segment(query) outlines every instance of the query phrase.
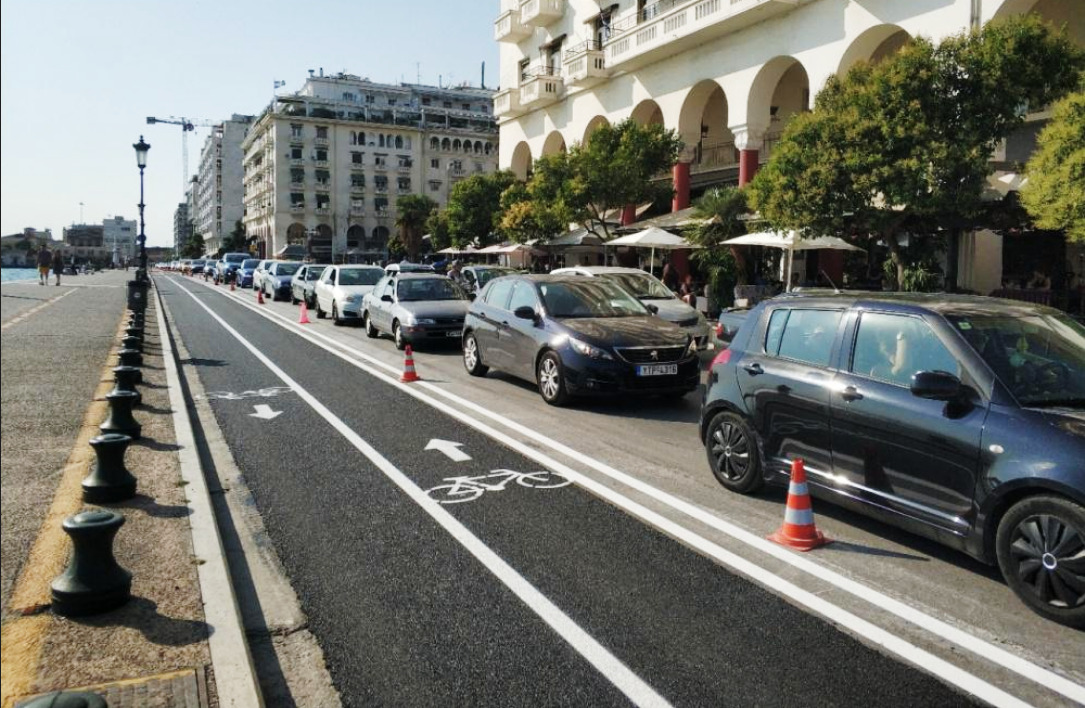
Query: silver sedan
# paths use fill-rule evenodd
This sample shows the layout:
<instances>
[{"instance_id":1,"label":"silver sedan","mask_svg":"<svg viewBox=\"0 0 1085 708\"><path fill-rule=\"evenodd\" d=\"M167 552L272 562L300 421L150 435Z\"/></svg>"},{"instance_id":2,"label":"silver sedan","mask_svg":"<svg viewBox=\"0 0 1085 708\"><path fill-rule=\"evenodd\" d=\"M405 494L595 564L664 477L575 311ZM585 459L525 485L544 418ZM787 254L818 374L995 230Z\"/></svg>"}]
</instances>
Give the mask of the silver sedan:
<instances>
[{"instance_id":1,"label":"silver sedan","mask_svg":"<svg viewBox=\"0 0 1085 708\"><path fill-rule=\"evenodd\" d=\"M459 342L469 302L467 295L459 285L442 275L419 273L387 274L363 300L363 323L367 336L375 338L386 332L392 336L398 349L424 341L452 341Z\"/></svg>"}]
</instances>

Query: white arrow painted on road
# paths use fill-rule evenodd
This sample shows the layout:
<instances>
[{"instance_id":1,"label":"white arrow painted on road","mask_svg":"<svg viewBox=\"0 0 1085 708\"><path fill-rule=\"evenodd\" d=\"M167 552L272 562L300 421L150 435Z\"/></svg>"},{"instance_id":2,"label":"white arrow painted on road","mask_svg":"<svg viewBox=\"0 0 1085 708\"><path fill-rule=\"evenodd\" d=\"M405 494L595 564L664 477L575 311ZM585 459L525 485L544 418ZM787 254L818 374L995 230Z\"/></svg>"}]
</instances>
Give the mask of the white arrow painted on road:
<instances>
[{"instance_id":1,"label":"white arrow painted on road","mask_svg":"<svg viewBox=\"0 0 1085 708\"><path fill-rule=\"evenodd\" d=\"M438 450L444 454L454 462L461 462L471 460L471 457L459 449L462 445L462 443L455 442L438 439L431 439L424 450Z\"/></svg>"},{"instance_id":2,"label":"white arrow painted on road","mask_svg":"<svg viewBox=\"0 0 1085 708\"><path fill-rule=\"evenodd\" d=\"M280 411L273 411L269 405L260 404L258 405L254 405L255 412L249 415L251 417L255 417L264 420L270 420L276 418L283 413Z\"/></svg>"}]
</instances>

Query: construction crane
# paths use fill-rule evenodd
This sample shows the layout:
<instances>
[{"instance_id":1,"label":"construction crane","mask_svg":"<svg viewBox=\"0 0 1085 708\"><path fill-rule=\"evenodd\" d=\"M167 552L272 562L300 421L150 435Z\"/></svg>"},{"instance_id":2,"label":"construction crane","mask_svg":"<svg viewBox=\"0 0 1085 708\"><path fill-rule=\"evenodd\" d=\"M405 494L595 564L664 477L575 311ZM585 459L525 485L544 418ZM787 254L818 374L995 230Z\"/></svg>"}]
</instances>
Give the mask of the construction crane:
<instances>
[{"instance_id":1,"label":"construction crane","mask_svg":"<svg viewBox=\"0 0 1085 708\"><path fill-rule=\"evenodd\" d=\"M162 123L181 126L182 130L182 142L183 176L182 193L185 193L189 186L188 152L187 141L187 133L194 131L196 127L213 127L221 123L221 121L210 121L198 119L177 118L171 117L164 119L153 117L146 117L147 124L151 124Z\"/></svg>"}]
</instances>

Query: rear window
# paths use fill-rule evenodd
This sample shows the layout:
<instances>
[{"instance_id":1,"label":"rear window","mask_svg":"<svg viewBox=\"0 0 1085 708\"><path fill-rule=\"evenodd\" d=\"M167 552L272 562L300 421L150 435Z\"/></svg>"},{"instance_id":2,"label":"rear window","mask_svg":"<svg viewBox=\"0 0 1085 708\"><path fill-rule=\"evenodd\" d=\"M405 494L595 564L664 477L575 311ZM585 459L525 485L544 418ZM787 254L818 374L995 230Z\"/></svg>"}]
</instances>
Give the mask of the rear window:
<instances>
[{"instance_id":1,"label":"rear window","mask_svg":"<svg viewBox=\"0 0 1085 708\"><path fill-rule=\"evenodd\" d=\"M843 313L839 310L789 309L777 309L771 316L765 342L765 349L767 354L819 366L828 366L837 328Z\"/></svg>"}]
</instances>

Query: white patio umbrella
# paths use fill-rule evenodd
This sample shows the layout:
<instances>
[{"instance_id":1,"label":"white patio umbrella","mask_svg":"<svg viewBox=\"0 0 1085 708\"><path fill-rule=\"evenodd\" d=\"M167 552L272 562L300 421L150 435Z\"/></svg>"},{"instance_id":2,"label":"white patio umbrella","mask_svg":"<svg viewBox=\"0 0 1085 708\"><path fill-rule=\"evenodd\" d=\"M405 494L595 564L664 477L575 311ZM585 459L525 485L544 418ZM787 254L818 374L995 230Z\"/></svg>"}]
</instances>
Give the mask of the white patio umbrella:
<instances>
[{"instance_id":1,"label":"white patio umbrella","mask_svg":"<svg viewBox=\"0 0 1085 708\"><path fill-rule=\"evenodd\" d=\"M701 247L687 241L682 237L657 227L650 227L641 231L616 238L605 243L604 246L631 246L651 249L650 264L650 269L654 269L654 254L656 249L665 250L692 249Z\"/></svg>"},{"instance_id":2,"label":"white patio umbrella","mask_svg":"<svg viewBox=\"0 0 1085 708\"><path fill-rule=\"evenodd\" d=\"M791 291L790 275L794 251L801 250L817 250L824 249L861 251L865 250L851 244L837 237L826 236L807 238L801 238L795 230L784 232L761 232L748 234L723 241L720 245L741 245L780 248L786 251L787 265L785 281L787 292Z\"/></svg>"}]
</instances>

